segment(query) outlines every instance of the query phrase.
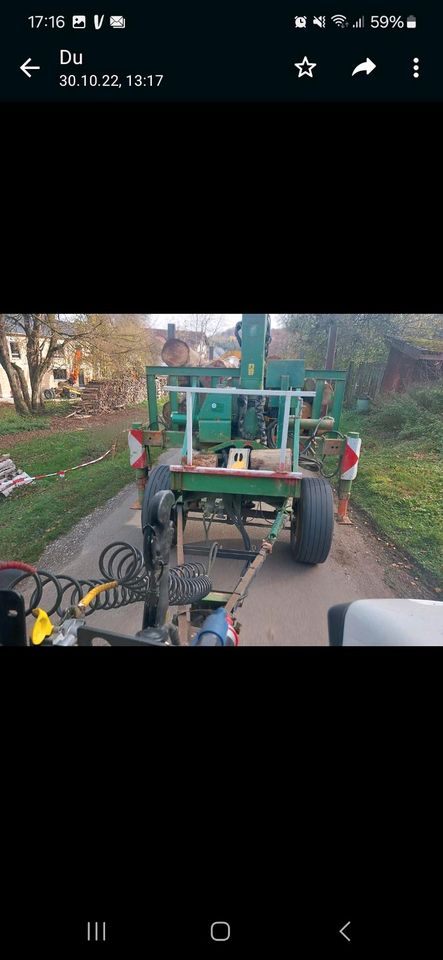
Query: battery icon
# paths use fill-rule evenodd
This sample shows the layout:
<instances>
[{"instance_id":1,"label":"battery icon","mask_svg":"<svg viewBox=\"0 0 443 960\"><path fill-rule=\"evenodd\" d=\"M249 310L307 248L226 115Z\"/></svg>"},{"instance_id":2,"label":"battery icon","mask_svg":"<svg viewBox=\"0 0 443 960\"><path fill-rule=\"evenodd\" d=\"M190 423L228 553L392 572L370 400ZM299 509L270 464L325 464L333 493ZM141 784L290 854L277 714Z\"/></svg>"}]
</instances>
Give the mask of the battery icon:
<instances>
[{"instance_id":1,"label":"battery icon","mask_svg":"<svg viewBox=\"0 0 443 960\"><path fill-rule=\"evenodd\" d=\"M416 28L416 17L412 15L411 15L407 17L406 25L407 23L407 28Z\"/></svg>"}]
</instances>

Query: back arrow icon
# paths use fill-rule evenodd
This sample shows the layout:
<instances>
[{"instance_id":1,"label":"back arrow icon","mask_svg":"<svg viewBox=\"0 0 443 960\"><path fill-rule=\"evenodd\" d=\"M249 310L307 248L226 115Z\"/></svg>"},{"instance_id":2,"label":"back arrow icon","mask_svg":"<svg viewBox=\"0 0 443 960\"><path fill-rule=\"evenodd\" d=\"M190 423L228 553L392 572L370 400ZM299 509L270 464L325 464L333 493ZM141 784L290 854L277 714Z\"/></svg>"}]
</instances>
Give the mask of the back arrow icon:
<instances>
[{"instance_id":1,"label":"back arrow icon","mask_svg":"<svg viewBox=\"0 0 443 960\"><path fill-rule=\"evenodd\" d=\"M368 75L376 68L376 64L371 60L368 57L365 61L357 65L353 71L352 76L360 72L364 72Z\"/></svg>"},{"instance_id":2,"label":"back arrow icon","mask_svg":"<svg viewBox=\"0 0 443 960\"><path fill-rule=\"evenodd\" d=\"M30 66L31 61L31 57L29 57L20 67L20 68L25 74L29 79L32 75L29 71L33 70L37 70L41 67L37 65Z\"/></svg>"},{"instance_id":3,"label":"back arrow icon","mask_svg":"<svg viewBox=\"0 0 443 960\"><path fill-rule=\"evenodd\" d=\"M344 932L350 925L351 921L349 921L340 929L339 933L349 942L351 942L351 940L349 936Z\"/></svg>"}]
</instances>

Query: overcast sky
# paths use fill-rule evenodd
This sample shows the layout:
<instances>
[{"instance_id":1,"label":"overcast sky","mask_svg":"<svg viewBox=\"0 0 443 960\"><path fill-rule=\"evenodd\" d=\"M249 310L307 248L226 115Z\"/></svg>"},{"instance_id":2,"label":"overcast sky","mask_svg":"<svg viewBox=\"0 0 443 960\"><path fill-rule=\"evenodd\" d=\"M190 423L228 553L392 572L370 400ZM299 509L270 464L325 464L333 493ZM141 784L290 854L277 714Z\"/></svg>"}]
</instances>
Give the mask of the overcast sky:
<instances>
[{"instance_id":1,"label":"overcast sky","mask_svg":"<svg viewBox=\"0 0 443 960\"><path fill-rule=\"evenodd\" d=\"M153 325L162 329L166 328L168 323L175 323L177 329L182 328L193 315L187 314L182 315L176 314L152 314L151 316ZM228 329L236 324L241 318L243 314L214 314L214 319L221 317L220 330ZM274 327L279 326L278 319L279 315L271 314L271 322Z\"/></svg>"}]
</instances>

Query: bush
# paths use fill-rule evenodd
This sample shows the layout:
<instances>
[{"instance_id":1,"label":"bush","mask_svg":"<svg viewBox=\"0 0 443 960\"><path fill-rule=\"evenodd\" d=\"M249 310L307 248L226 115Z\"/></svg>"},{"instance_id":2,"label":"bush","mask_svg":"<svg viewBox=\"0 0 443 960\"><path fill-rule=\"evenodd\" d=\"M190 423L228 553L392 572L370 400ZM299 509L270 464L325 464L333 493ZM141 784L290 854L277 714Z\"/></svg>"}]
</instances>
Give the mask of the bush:
<instances>
[{"instance_id":1,"label":"bush","mask_svg":"<svg viewBox=\"0 0 443 960\"><path fill-rule=\"evenodd\" d=\"M395 395L379 401L377 406L371 413L368 424L371 428L375 427L381 434L389 436L398 433L411 419L415 420L418 412L416 403L405 398L405 394L401 396Z\"/></svg>"},{"instance_id":2,"label":"bush","mask_svg":"<svg viewBox=\"0 0 443 960\"><path fill-rule=\"evenodd\" d=\"M377 408L373 411L367 419L367 424L371 434L377 433L380 437L403 441L414 440L417 450L425 450L443 453L443 385L429 388L416 387L402 394L389 395L379 399Z\"/></svg>"},{"instance_id":3,"label":"bush","mask_svg":"<svg viewBox=\"0 0 443 960\"><path fill-rule=\"evenodd\" d=\"M410 396L423 408L432 413L443 417L443 383L440 383L434 386L425 387L421 386L415 388L410 391Z\"/></svg>"}]
</instances>

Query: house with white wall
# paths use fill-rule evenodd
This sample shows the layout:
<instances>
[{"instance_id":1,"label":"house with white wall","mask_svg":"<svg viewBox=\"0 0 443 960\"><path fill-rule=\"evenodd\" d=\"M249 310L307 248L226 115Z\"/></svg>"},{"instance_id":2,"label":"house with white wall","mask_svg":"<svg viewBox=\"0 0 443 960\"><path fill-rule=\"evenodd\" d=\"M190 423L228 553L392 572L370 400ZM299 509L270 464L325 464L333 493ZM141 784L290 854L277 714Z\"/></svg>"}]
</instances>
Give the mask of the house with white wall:
<instances>
[{"instance_id":1,"label":"house with white wall","mask_svg":"<svg viewBox=\"0 0 443 960\"><path fill-rule=\"evenodd\" d=\"M60 349L53 357L53 361L48 371L44 374L42 382L42 391L46 389L56 387L59 381L67 380L75 368L79 371L76 382L81 386L85 384L94 377L93 367L84 355L84 350L81 358L76 357L76 345L74 341L65 342L62 338L63 333L72 333L72 326L68 323L59 322L61 336L60 343ZM19 322L12 318L7 321L7 338L11 362L17 365L24 371L28 385L30 384L26 347L26 336ZM4 368L0 365L0 402L12 400L11 390L8 378ZM41 336L40 342L44 356L49 344L49 330L48 337Z\"/></svg>"}]
</instances>

